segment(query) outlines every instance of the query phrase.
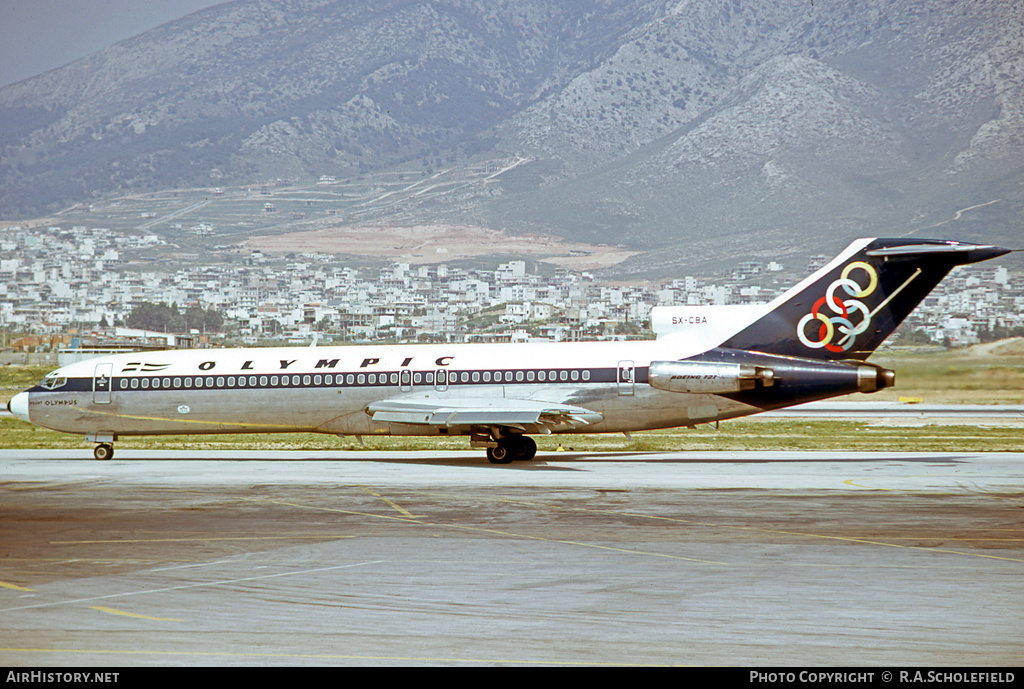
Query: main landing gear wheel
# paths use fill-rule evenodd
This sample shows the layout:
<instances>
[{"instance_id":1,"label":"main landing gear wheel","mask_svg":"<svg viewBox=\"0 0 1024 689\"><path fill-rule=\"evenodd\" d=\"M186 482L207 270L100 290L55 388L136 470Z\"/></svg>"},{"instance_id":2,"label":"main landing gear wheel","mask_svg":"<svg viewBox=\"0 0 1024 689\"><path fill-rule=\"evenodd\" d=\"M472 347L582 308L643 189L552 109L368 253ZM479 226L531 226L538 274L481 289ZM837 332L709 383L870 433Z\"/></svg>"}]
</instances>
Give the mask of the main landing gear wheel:
<instances>
[{"instance_id":1,"label":"main landing gear wheel","mask_svg":"<svg viewBox=\"0 0 1024 689\"><path fill-rule=\"evenodd\" d=\"M509 450L508 446L500 441L497 447L489 448L486 450L488 460L493 464L507 464L513 461L512 453Z\"/></svg>"},{"instance_id":2,"label":"main landing gear wheel","mask_svg":"<svg viewBox=\"0 0 1024 689\"><path fill-rule=\"evenodd\" d=\"M494 464L507 464L513 461L528 461L535 457L537 449L536 442L528 436L522 435L513 435L497 440L497 447L487 448L487 456L489 461Z\"/></svg>"},{"instance_id":3,"label":"main landing gear wheel","mask_svg":"<svg viewBox=\"0 0 1024 689\"><path fill-rule=\"evenodd\" d=\"M94 456L96 460L103 461L110 460L113 456L113 448L112 444L106 443L102 443L95 446L94 451Z\"/></svg>"},{"instance_id":4,"label":"main landing gear wheel","mask_svg":"<svg viewBox=\"0 0 1024 689\"><path fill-rule=\"evenodd\" d=\"M512 445L511 450L514 461L527 461L531 460L535 457L537 449L536 443L530 436L521 435L514 438L515 442Z\"/></svg>"}]
</instances>

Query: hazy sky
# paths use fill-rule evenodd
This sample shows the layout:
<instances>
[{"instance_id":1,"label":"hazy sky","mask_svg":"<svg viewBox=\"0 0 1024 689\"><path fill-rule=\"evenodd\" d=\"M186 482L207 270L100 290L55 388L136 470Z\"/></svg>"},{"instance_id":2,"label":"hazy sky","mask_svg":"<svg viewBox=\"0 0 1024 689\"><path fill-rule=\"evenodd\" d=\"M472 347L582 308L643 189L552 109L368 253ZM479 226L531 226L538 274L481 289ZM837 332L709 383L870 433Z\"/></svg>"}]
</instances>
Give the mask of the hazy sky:
<instances>
[{"instance_id":1,"label":"hazy sky","mask_svg":"<svg viewBox=\"0 0 1024 689\"><path fill-rule=\"evenodd\" d=\"M0 87L64 65L117 42L224 0L0 0Z\"/></svg>"}]
</instances>

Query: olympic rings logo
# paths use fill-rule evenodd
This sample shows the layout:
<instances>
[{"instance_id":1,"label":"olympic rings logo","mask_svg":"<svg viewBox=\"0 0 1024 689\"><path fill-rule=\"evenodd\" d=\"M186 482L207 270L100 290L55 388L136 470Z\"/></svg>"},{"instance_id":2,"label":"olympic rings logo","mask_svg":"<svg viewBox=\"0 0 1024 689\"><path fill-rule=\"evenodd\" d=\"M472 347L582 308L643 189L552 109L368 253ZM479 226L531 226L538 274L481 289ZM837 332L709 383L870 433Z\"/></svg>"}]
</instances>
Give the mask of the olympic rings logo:
<instances>
[{"instance_id":1,"label":"olympic rings logo","mask_svg":"<svg viewBox=\"0 0 1024 689\"><path fill-rule=\"evenodd\" d=\"M868 308L860 299L874 293L878 286L878 276L874 268L865 262L857 261L847 265L841 273L841 277L830 284L824 297L815 302L810 313L803 316L797 325L797 335L801 343L812 349L824 348L829 351L840 352L849 350L853 345L856 337L867 330L870 325L871 314ZM808 323L813 321L819 322L816 340L809 338L806 332ZM856 270L863 271L868 285L864 286L849 276ZM838 299L835 294L840 287L852 299ZM831 317L821 312L824 305L835 315ZM852 315L856 312L860 312L860 320L856 324ZM836 343L832 342L838 333L839 337Z\"/></svg>"}]
</instances>

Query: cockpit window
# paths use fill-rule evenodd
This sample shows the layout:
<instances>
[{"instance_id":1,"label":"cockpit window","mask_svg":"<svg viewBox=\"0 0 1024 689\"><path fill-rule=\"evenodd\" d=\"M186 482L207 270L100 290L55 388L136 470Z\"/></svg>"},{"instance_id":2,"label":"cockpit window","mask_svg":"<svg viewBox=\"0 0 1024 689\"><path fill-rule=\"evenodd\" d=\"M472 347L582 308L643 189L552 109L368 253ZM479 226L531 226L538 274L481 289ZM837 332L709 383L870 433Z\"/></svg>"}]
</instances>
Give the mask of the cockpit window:
<instances>
[{"instance_id":1,"label":"cockpit window","mask_svg":"<svg viewBox=\"0 0 1024 689\"><path fill-rule=\"evenodd\" d=\"M66 384L67 380L65 376L59 375L56 371L45 376L40 385L44 388L50 390L58 389Z\"/></svg>"}]
</instances>

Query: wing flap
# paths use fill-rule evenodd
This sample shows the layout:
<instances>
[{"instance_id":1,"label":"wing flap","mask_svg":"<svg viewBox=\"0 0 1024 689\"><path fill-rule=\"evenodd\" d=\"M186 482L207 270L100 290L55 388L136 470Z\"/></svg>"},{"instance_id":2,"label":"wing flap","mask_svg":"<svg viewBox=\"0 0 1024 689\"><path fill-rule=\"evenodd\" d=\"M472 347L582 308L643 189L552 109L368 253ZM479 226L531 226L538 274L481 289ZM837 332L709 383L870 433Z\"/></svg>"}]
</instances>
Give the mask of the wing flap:
<instances>
[{"instance_id":1,"label":"wing flap","mask_svg":"<svg viewBox=\"0 0 1024 689\"><path fill-rule=\"evenodd\" d=\"M573 428L598 422L604 418L599 413L577 406L528 400L504 399L499 400L466 398L453 400L427 399L414 400L394 398L373 403L367 406L366 411L375 421L448 427L465 426L540 426L550 429L561 427Z\"/></svg>"}]
</instances>

